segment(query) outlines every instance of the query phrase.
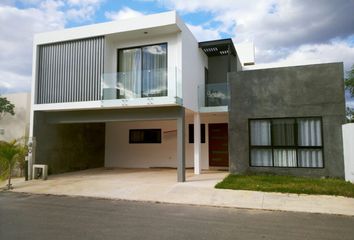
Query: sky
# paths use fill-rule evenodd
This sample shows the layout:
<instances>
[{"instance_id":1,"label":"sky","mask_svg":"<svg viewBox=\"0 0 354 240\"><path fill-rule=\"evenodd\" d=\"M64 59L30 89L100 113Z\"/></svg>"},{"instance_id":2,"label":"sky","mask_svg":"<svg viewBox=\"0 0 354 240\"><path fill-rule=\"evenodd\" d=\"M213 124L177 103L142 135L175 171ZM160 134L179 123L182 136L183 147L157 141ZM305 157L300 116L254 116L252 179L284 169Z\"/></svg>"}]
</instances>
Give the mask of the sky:
<instances>
[{"instance_id":1,"label":"sky","mask_svg":"<svg viewBox=\"0 0 354 240\"><path fill-rule=\"evenodd\" d=\"M256 64L294 65L338 61L344 63L344 70L348 71L354 63L354 0L248 0L101 0L0 0L0 94L16 92L30 91L32 64L32 43L33 35L37 33L103 22L112 21L172 10L176 10L199 41L212 40L223 38L232 38L235 44L244 43L253 43L255 47L255 56ZM354 101L350 99L347 93L347 103L354 107Z\"/></svg>"}]
</instances>

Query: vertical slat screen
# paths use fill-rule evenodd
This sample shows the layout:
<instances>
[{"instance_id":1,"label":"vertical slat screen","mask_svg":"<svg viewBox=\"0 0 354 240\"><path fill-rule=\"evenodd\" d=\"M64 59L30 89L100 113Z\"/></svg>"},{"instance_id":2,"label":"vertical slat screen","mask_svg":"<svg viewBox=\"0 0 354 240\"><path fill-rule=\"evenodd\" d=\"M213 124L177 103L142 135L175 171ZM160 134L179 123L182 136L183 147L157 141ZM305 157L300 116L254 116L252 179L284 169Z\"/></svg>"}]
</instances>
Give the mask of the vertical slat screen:
<instances>
[{"instance_id":1,"label":"vertical slat screen","mask_svg":"<svg viewBox=\"0 0 354 240\"><path fill-rule=\"evenodd\" d=\"M39 46L38 74L37 85L36 104L71 102L101 100L101 76L104 71L103 67L104 53L104 37L97 37L93 38L43 45Z\"/></svg>"}]
</instances>

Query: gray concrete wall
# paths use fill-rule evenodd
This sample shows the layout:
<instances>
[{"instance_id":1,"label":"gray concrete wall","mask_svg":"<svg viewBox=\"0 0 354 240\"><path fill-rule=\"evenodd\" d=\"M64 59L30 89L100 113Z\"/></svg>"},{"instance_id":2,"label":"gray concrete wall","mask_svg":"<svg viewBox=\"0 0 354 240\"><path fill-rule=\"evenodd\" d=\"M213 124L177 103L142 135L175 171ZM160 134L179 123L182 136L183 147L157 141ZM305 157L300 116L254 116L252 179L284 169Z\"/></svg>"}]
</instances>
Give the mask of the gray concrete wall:
<instances>
[{"instance_id":1,"label":"gray concrete wall","mask_svg":"<svg viewBox=\"0 0 354 240\"><path fill-rule=\"evenodd\" d=\"M228 56L226 55L224 56L218 56L208 57L208 82L206 82L210 84L217 83L225 83L227 82L228 64ZM230 57L231 67L231 71L237 71L237 57L236 57L232 55Z\"/></svg>"},{"instance_id":2,"label":"gray concrete wall","mask_svg":"<svg viewBox=\"0 0 354 240\"><path fill-rule=\"evenodd\" d=\"M343 154L341 126L345 121L345 109L343 67L343 63L332 63L330 64L322 64L257 70L229 73L231 100L229 107L229 136L230 172L235 173L258 172L268 172L284 174L311 176L325 176L344 177ZM249 167L249 137L248 120L254 118L310 117L311 116L321 116L323 121L323 137L324 161L325 167L321 169Z\"/></svg>"},{"instance_id":3,"label":"gray concrete wall","mask_svg":"<svg viewBox=\"0 0 354 240\"><path fill-rule=\"evenodd\" d=\"M104 167L105 135L105 123L79 123L57 124L51 124L46 121L47 115L50 115L50 113L35 112L35 117L34 136L36 139L36 152L35 163L40 164L48 164L49 174L53 174L81 170L91 168Z\"/></svg>"}]
</instances>

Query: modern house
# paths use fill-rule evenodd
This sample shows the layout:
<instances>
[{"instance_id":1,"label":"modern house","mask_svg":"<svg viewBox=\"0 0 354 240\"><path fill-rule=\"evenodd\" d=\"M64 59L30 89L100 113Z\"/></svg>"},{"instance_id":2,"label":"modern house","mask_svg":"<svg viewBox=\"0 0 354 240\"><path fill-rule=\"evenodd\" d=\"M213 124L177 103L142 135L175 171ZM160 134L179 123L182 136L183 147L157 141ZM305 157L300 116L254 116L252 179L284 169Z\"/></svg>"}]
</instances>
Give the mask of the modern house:
<instances>
[{"instance_id":1,"label":"modern house","mask_svg":"<svg viewBox=\"0 0 354 240\"><path fill-rule=\"evenodd\" d=\"M31 163L48 164L50 173L56 173L98 167L145 168L162 167L177 168L177 181L185 181L185 168L194 168L195 174L200 174L202 169L227 169L233 173L260 171L319 176L344 176L341 126L345 118L343 75L343 65L338 63L267 69L257 69L251 57L245 61L241 60L231 39L198 42L190 31L174 11L141 17L39 34L34 39L32 101L30 136L36 141Z\"/></svg>"}]
</instances>

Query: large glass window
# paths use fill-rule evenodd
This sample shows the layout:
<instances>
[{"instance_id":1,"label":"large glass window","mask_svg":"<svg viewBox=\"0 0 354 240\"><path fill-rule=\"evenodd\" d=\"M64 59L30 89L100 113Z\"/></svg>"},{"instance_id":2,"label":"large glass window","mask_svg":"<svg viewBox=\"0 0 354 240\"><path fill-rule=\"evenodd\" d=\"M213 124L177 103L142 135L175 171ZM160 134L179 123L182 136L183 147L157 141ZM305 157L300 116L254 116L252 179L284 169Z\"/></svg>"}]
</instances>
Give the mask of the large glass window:
<instances>
[{"instance_id":1,"label":"large glass window","mask_svg":"<svg viewBox=\"0 0 354 240\"><path fill-rule=\"evenodd\" d=\"M322 135L321 118L316 117L314 118L297 118L275 119L264 119L250 120L249 126L250 136L250 166L276 167L305 167L322 168L323 166Z\"/></svg>"},{"instance_id":2,"label":"large glass window","mask_svg":"<svg viewBox=\"0 0 354 240\"><path fill-rule=\"evenodd\" d=\"M146 97L167 96L167 43L163 44L159 44L147 46L131 48L129 49L120 49L118 52L118 80L119 98L133 98Z\"/></svg>"}]
</instances>

